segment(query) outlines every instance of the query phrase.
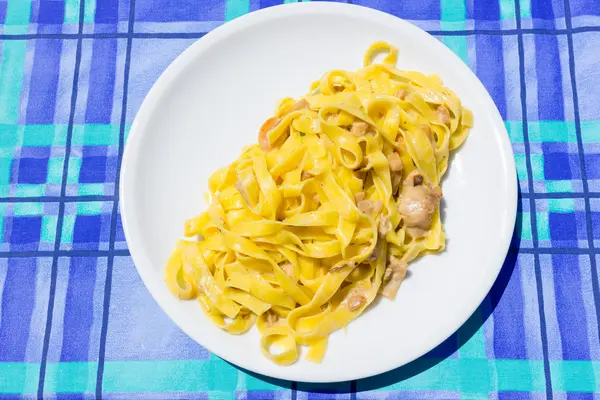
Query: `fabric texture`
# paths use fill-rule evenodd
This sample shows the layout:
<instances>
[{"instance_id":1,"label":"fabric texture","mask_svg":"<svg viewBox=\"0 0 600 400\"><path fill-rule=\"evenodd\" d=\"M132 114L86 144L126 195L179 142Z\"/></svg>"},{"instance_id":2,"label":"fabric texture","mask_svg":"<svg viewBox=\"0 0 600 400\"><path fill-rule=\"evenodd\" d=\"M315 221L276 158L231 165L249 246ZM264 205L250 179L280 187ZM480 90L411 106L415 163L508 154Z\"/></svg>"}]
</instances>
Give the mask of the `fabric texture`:
<instances>
[{"instance_id":1,"label":"fabric texture","mask_svg":"<svg viewBox=\"0 0 600 400\"><path fill-rule=\"evenodd\" d=\"M146 93L165 67L194 41L226 21L283 1L265 0L0 0L0 398L91 399L433 399L600 399L600 291L598 274L600 231L600 0L356 0L352 2L403 17L433 34L463 59L488 88L504 119L513 145L520 184L519 216L511 250L497 283L472 318L442 345L411 364L376 378L332 385L311 385L262 379L239 370L209 353L182 333L158 307L142 283L128 254L118 208L119 168L130 124Z\"/></svg>"}]
</instances>

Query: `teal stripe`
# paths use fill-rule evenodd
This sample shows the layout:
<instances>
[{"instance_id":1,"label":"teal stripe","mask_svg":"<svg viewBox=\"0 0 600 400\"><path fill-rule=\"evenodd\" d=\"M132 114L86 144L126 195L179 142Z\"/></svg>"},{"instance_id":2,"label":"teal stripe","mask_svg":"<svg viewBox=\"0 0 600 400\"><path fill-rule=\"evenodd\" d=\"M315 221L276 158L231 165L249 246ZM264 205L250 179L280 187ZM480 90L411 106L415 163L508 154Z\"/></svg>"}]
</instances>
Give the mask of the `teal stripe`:
<instances>
[{"instance_id":1,"label":"teal stripe","mask_svg":"<svg viewBox=\"0 0 600 400\"><path fill-rule=\"evenodd\" d=\"M522 225L521 238L524 240L532 240L531 216L530 212L523 212L522 215Z\"/></svg>"},{"instance_id":2,"label":"teal stripe","mask_svg":"<svg viewBox=\"0 0 600 400\"><path fill-rule=\"evenodd\" d=\"M536 217L538 237L540 241L546 241L550 240L549 223L548 212L537 212Z\"/></svg>"},{"instance_id":3,"label":"teal stripe","mask_svg":"<svg viewBox=\"0 0 600 400\"><path fill-rule=\"evenodd\" d=\"M531 9L531 0L521 0L520 3L520 10L521 18L525 19L529 19L532 18ZM514 7L514 2L513 5Z\"/></svg>"},{"instance_id":4,"label":"teal stripe","mask_svg":"<svg viewBox=\"0 0 600 400\"><path fill-rule=\"evenodd\" d=\"M98 215L102 214L104 202L96 201L94 202L80 202L76 204L76 215Z\"/></svg>"},{"instance_id":5,"label":"teal stripe","mask_svg":"<svg viewBox=\"0 0 600 400\"><path fill-rule=\"evenodd\" d=\"M116 124L79 124L73 126L72 146L118 146L119 141L120 125Z\"/></svg>"},{"instance_id":6,"label":"teal stripe","mask_svg":"<svg viewBox=\"0 0 600 400\"><path fill-rule=\"evenodd\" d=\"M495 360L498 385L497 391L545 391L545 379L543 362L538 361L520 360Z\"/></svg>"},{"instance_id":7,"label":"teal stripe","mask_svg":"<svg viewBox=\"0 0 600 400\"><path fill-rule=\"evenodd\" d=\"M8 124L0 124L0 136L2 139L0 142L0 148L4 148L11 149L21 144L21 137L18 125Z\"/></svg>"},{"instance_id":8,"label":"teal stripe","mask_svg":"<svg viewBox=\"0 0 600 400\"><path fill-rule=\"evenodd\" d=\"M559 193L569 192L573 192L572 180L545 180L546 191L549 193L554 193L561 192Z\"/></svg>"},{"instance_id":9,"label":"teal stripe","mask_svg":"<svg viewBox=\"0 0 600 400\"><path fill-rule=\"evenodd\" d=\"M18 121L20 97L24 72L24 65L27 43L26 41L4 41L2 48L2 64L0 70L0 106L0 124L16 124ZM16 1L12 1L8 4L14 4Z\"/></svg>"},{"instance_id":10,"label":"teal stripe","mask_svg":"<svg viewBox=\"0 0 600 400\"><path fill-rule=\"evenodd\" d=\"M596 143L600 142L600 121L581 121L581 134L583 142L586 143L596 142Z\"/></svg>"},{"instance_id":11,"label":"teal stripe","mask_svg":"<svg viewBox=\"0 0 600 400\"><path fill-rule=\"evenodd\" d=\"M44 203L27 202L25 203L18 203L14 205L13 214L18 217L25 216L40 216L44 214Z\"/></svg>"},{"instance_id":12,"label":"teal stripe","mask_svg":"<svg viewBox=\"0 0 600 400\"><path fill-rule=\"evenodd\" d=\"M32 0L8 0L7 8L6 13L4 24L7 25L23 25L27 26L30 21L32 4ZM16 33L14 32L5 32L8 33Z\"/></svg>"},{"instance_id":13,"label":"teal stripe","mask_svg":"<svg viewBox=\"0 0 600 400\"><path fill-rule=\"evenodd\" d=\"M464 0L441 0L440 5L441 10L441 14L442 30L444 30L443 22L462 22L463 26L466 19L466 5Z\"/></svg>"},{"instance_id":14,"label":"teal stripe","mask_svg":"<svg viewBox=\"0 0 600 400\"><path fill-rule=\"evenodd\" d=\"M23 363L9 362L7 363L0 363L0 393L5 394L16 394L27 395L34 394L37 392L40 369L40 364Z\"/></svg>"},{"instance_id":15,"label":"teal stripe","mask_svg":"<svg viewBox=\"0 0 600 400\"><path fill-rule=\"evenodd\" d=\"M528 123L529 141L535 143L554 142L577 143L577 139L575 123L571 121L560 121L546 120L544 121L534 121ZM600 143L600 120L581 121L581 135L584 143ZM521 121L504 121L510 138L513 143L523 143L523 125Z\"/></svg>"},{"instance_id":16,"label":"teal stripe","mask_svg":"<svg viewBox=\"0 0 600 400\"><path fill-rule=\"evenodd\" d=\"M514 0L500 0L499 4L500 8L500 19L502 20L515 19L516 15L515 14L515 5ZM525 2L531 0L521 0L521 5Z\"/></svg>"},{"instance_id":17,"label":"teal stripe","mask_svg":"<svg viewBox=\"0 0 600 400\"><path fill-rule=\"evenodd\" d=\"M544 156L541 154L531 154L530 156L532 171L532 178L535 180L542 181L545 179L544 174ZM533 190L532 188L529 190Z\"/></svg>"},{"instance_id":18,"label":"teal stripe","mask_svg":"<svg viewBox=\"0 0 600 400\"><path fill-rule=\"evenodd\" d=\"M225 10L225 21L229 21L245 14L250 11L250 0L227 0Z\"/></svg>"},{"instance_id":19,"label":"teal stripe","mask_svg":"<svg viewBox=\"0 0 600 400\"><path fill-rule=\"evenodd\" d=\"M40 235L40 241L43 243L54 243L56 235L56 229L58 220L58 216L46 215L42 217L42 223Z\"/></svg>"},{"instance_id":20,"label":"teal stripe","mask_svg":"<svg viewBox=\"0 0 600 400\"><path fill-rule=\"evenodd\" d=\"M523 129L523 125L521 121L506 121L505 124L510 139L512 143L523 143L524 141Z\"/></svg>"},{"instance_id":21,"label":"teal stripe","mask_svg":"<svg viewBox=\"0 0 600 400\"><path fill-rule=\"evenodd\" d=\"M575 212L575 203L574 199L548 199L548 208L549 212L562 213L570 213Z\"/></svg>"},{"instance_id":22,"label":"teal stripe","mask_svg":"<svg viewBox=\"0 0 600 400\"><path fill-rule=\"evenodd\" d=\"M237 390L262 391L286 390L290 387L275 385L246 374L214 356L209 360L137 361L105 361L103 388L106 393L136 393L208 392L217 399L230 399L229 395ZM461 358L443 359L436 365L413 377L380 390L428 390L459 391L467 397L498 391L522 391L541 392L545 391L544 366L541 360L494 360ZM94 393L97 362L63 362L47 364L45 389L49 393ZM600 363L583 361L550 362L554 389L558 391L579 391L588 392L600 390ZM40 364L16 363L0 363L0 393L32 394L36 392ZM357 390L364 390L363 383L359 380Z\"/></svg>"},{"instance_id":23,"label":"teal stripe","mask_svg":"<svg viewBox=\"0 0 600 400\"><path fill-rule=\"evenodd\" d=\"M43 196L45 193L45 184L18 184L14 194L18 197L30 197ZM49 163L53 160L50 160L49 162Z\"/></svg>"},{"instance_id":24,"label":"teal stripe","mask_svg":"<svg viewBox=\"0 0 600 400\"><path fill-rule=\"evenodd\" d=\"M528 177L527 169L526 164L526 158L525 154L515 154L514 156L515 160L515 164L517 172L518 177L520 181L526 181Z\"/></svg>"},{"instance_id":25,"label":"teal stripe","mask_svg":"<svg viewBox=\"0 0 600 400\"><path fill-rule=\"evenodd\" d=\"M73 240L74 225L76 216L74 215L64 215L63 220L63 224L61 234L61 244L71 244Z\"/></svg>"},{"instance_id":26,"label":"teal stripe","mask_svg":"<svg viewBox=\"0 0 600 400\"><path fill-rule=\"evenodd\" d=\"M47 363L44 385L44 389L46 393L95 393L97 374L97 362L63 362L61 363Z\"/></svg>"},{"instance_id":27,"label":"teal stripe","mask_svg":"<svg viewBox=\"0 0 600 400\"><path fill-rule=\"evenodd\" d=\"M237 384L237 368L211 353L210 356L209 374L210 384L210 389L219 391L230 392L235 391Z\"/></svg>"},{"instance_id":28,"label":"teal stripe","mask_svg":"<svg viewBox=\"0 0 600 400\"><path fill-rule=\"evenodd\" d=\"M468 55L468 51L467 38L463 36L444 36L443 39L443 43L458 56L462 59L465 64L469 65Z\"/></svg>"},{"instance_id":29,"label":"teal stripe","mask_svg":"<svg viewBox=\"0 0 600 400\"><path fill-rule=\"evenodd\" d=\"M79 183L78 186L78 190L77 195L82 196L105 195L105 186L103 183L89 184L83 184Z\"/></svg>"},{"instance_id":30,"label":"teal stripe","mask_svg":"<svg viewBox=\"0 0 600 400\"><path fill-rule=\"evenodd\" d=\"M534 143L553 142L577 143L577 138L575 124L562 121L541 121L535 122L528 123L529 141Z\"/></svg>"},{"instance_id":31,"label":"teal stripe","mask_svg":"<svg viewBox=\"0 0 600 400\"><path fill-rule=\"evenodd\" d=\"M600 392L600 362L578 361L561 361L559 362L550 362L550 367L553 389L560 392Z\"/></svg>"},{"instance_id":32,"label":"teal stripe","mask_svg":"<svg viewBox=\"0 0 600 400\"><path fill-rule=\"evenodd\" d=\"M213 380L226 377L211 375L211 362L207 361L187 360L179 361L109 361L105 362L103 382L103 391L108 392L167 392L186 391L193 392L209 390Z\"/></svg>"},{"instance_id":33,"label":"teal stripe","mask_svg":"<svg viewBox=\"0 0 600 400\"><path fill-rule=\"evenodd\" d=\"M472 337L461 346L459 350L459 357L462 358L478 359L476 358L487 359L486 353L484 329L482 325L483 324L481 312L479 308L469 319L465 324L466 330L459 330L457 333L459 341L464 341L460 334L465 331L471 331L477 327L479 327Z\"/></svg>"},{"instance_id":34,"label":"teal stripe","mask_svg":"<svg viewBox=\"0 0 600 400\"><path fill-rule=\"evenodd\" d=\"M84 7L84 23L92 23L94 22L96 7L96 0L85 0Z\"/></svg>"},{"instance_id":35,"label":"teal stripe","mask_svg":"<svg viewBox=\"0 0 600 400\"><path fill-rule=\"evenodd\" d=\"M79 18L80 0L65 0L65 7L64 24L75 24L79 22Z\"/></svg>"}]
</instances>

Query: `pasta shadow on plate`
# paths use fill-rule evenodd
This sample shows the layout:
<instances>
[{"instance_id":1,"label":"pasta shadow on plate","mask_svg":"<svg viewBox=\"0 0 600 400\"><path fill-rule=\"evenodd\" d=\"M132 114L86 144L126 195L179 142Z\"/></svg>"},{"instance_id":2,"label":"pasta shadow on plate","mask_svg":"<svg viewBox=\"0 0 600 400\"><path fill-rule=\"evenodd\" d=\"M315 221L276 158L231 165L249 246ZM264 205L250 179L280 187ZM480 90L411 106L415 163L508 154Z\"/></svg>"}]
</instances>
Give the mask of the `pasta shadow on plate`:
<instances>
[{"instance_id":1,"label":"pasta shadow on plate","mask_svg":"<svg viewBox=\"0 0 600 400\"><path fill-rule=\"evenodd\" d=\"M301 391L306 391L322 393L338 393L359 392L375 390L395 384L411 378L435 366L459 350L482 326L497 307L511 277L517 261L517 257L520 246L520 242L522 227L521 214L522 216L521 193L519 188L518 193L518 209L513 234L508 252L498 277L490 291L480 305L467 321L453 334L435 348L416 360L391 371L368 378L350 382L326 383L297 383L267 377L245 370L247 374L272 384L288 389L292 388Z\"/></svg>"}]
</instances>

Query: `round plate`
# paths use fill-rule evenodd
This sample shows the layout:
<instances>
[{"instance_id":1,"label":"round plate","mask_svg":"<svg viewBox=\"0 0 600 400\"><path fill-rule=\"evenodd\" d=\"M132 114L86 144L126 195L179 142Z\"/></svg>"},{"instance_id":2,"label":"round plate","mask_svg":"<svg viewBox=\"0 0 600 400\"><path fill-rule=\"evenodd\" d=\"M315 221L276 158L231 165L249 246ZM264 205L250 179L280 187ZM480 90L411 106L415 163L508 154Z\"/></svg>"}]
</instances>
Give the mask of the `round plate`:
<instances>
[{"instance_id":1,"label":"round plate","mask_svg":"<svg viewBox=\"0 0 600 400\"><path fill-rule=\"evenodd\" d=\"M140 275L157 302L179 327L201 345L226 360L246 369L269 376L296 381L329 382L362 378L385 372L416 359L442 342L465 322L488 293L500 270L511 239L516 215L517 187L513 154L503 122L492 100L481 83L465 64L440 42L410 23L381 12L357 6L329 3L299 3L275 7L252 13L230 22L208 34L189 48L172 63L149 92L136 117L126 147L122 166L120 195L124 229L131 254ZM179 301L168 291L162 277L167 257L182 234L184 220L202 212L206 207L203 195L208 190L207 181L212 172L236 159L243 147L256 141L257 131L264 120L272 115L277 100L286 96L299 96L306 93L311 82L330 69L354 70L361 67L364 53L371 43L380 39L399 47L399 67L439 75L473 112L475 125L465 144L455 153L443 184L443 219L447 234L447 250L438 255L425 256L410 265L411 275L403 284L394 303L384 298L344 329L333 333L322 365L301 360L289 367L277 366L262 356L256 328L241 336L230 335L211 324L195 301Z\"/></svg>"}]
</instances>

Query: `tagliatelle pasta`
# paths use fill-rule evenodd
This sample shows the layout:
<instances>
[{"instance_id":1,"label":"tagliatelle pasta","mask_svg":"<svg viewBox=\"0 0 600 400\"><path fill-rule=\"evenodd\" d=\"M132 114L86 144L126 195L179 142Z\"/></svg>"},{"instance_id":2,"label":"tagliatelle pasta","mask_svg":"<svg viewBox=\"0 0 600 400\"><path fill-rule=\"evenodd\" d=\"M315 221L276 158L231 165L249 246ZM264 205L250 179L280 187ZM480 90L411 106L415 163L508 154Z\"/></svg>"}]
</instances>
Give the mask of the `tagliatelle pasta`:
<instances>
[{"instance_id":1,"label":"tagliatelle pasta","mask_svg":"<svg viewBox=\"0 0 600 400\"><path fill-rule=\"evenodd\" d=\"M299 346L308 346L306 359L320 363L325 353L329 335L357 318L380 294L393 300L406 274L408 263L421 254L443 251L445 238L438 205L442 194L439 184L447 169L450 153L464 141L472 124L472 115L437 76L396 69L397 49L384 42L377 42L366 51L363 68L354 72L333 69L311 85L309 94L299 99L286 98L279 103L274 116L266 121L259 131L259 144L246 147L234 163L215 172L209 180L209 209L186 222L184 234L189 238L178 243L167 264L165 278L170 291L181 299L196 299L212 322L231 334L241 334L256 324L262 338L260 344L264 355L277 364L288 365L299 359ZM381 64L372 63L378 53L386 54Z\"/></svg>"}]
</instances>

